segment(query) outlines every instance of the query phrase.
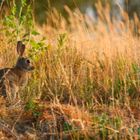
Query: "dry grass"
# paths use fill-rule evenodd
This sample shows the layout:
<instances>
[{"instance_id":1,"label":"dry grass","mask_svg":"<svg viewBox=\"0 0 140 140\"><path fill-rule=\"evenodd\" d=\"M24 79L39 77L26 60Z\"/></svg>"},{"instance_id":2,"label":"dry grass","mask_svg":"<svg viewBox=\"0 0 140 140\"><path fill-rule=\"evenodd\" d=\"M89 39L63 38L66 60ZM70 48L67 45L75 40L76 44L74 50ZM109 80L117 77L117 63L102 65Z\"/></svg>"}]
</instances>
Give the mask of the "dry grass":
<instances>
[{"instance_id":1,"label":"dry grass","mask_svg":"<svg viewBox=\"0 0 140 140\"><path fill-rule=\"evenodd\" d=\"M11 126L7 127L13 128L12 135L20 137L18 133L14 132L18 123L20 124L18 130L21 125L28 125L24 122L32 121L32 125L27 129L26 136L31 135L31 139L37 137L44 138L48 137L52 138L62 138L63 133L68 134L67 136L64 135L67 139L80 139L81 137L85 137L85 139L132 139L139 139L140 135L139 118L139 101L140 87L139 74L140 42L139 37L134 35L134 22L137 27L140 25L137 17L132 23L128 18L127 14L123 12L122 15L123 21L110 20L108 7L104 9L98 4L98 11L99 17L97 22L93 21L88 17L80 13L79 10L71 11L66 6L65 8L69 16L68 21L61 16L55 9L52 10L50 15L48 15L48 23L42 27L35 27L41 34L31 38L39 42L43 36L46 36L43 47L47 50L35 52L32 48L27 49L27 54L31 56L34 52L36 57L32 58L36 67L28 86L24 91L21 91L22 99L24 102L16 111L15 106L12 115L8 109L0 108L1 118ZM15 63L11 59L16 60L15 46L16 42L10 44L4 33L0 37L0 56L0 67L10 66ZM30 134L29 129L33 129ZM26 46L29 47L29 42Z\"/></svg>"}]
</instances>

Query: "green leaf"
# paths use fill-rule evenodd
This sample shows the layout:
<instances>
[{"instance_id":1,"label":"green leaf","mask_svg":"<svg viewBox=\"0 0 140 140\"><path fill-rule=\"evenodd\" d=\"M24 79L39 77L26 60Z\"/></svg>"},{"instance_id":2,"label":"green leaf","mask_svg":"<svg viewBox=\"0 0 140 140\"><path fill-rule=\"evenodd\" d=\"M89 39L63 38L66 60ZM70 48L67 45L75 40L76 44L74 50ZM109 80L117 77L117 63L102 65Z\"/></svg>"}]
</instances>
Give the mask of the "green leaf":
<instances>
[{"instance_id":1,"label":"green leaf","mask_svg":"<svg viewBox=\"0 0 140 140\"><path fill-rule=\"evenodd\" d=\"M35 35L40 35L40 33L34 30L31 32L31 34L37 36Z\"/></svg>"}]
</instances>

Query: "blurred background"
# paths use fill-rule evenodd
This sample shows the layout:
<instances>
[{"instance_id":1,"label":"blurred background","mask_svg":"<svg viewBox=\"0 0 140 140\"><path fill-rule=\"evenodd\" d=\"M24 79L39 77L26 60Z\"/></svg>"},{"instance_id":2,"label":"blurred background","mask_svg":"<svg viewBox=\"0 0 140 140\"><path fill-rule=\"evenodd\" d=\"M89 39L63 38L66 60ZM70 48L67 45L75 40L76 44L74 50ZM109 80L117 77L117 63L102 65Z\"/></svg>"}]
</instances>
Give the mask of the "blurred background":
<instances>
[{"instance_id":1,"label":"blurred background","mask_svg":"<svg viewBox=\"0 0 140 140\"><path fill-rule=\"evenodd\" d=\"M134 17L134 16L136 13L139 19L140 17L140 0L28 0L27 2L31 4L34 12L35 21L40 25L41 25L47 22L47 17L50 13L50 12L53 8L57 9L57 11L61 13L61 15L67 18L68 15L67 14L64 7L65 7L66 4L73 12L76 9L80 10L83 13L89 16L93 20L97 20L97 11L96 4L100 2L103 5L101 6L105 6L108 4L110 7L110 16L114 16L116 19L120 20L121 18L121 10L123 10L127 12L129 16L130 19ZM9 0L0 0L0 5L1 9L0 13L2 17L6 15L7 12L8 14L8 9L10 10L13 5L13 1ZM22 1L16 0L16 3L20 8L21 2Z\"/></svg>"}]
</instances>

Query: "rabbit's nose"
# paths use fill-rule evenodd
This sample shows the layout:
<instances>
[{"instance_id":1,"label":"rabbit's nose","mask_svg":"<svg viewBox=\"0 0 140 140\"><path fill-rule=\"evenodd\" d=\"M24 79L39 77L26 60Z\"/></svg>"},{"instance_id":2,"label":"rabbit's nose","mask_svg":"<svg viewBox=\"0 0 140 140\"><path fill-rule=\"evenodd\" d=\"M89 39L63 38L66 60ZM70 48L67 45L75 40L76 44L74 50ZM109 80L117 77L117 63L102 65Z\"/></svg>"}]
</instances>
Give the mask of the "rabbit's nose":
<instances>
[{"instance_id":1,"label":"rabbit's nose","mask_svg":"<svg viewBox=\"0 0 140 140\"><path fill-rule=\"evenodd\" d=\"M36 68L33 66L31 66L30 70L34 70Z\"/></svg>"}]
</instances>

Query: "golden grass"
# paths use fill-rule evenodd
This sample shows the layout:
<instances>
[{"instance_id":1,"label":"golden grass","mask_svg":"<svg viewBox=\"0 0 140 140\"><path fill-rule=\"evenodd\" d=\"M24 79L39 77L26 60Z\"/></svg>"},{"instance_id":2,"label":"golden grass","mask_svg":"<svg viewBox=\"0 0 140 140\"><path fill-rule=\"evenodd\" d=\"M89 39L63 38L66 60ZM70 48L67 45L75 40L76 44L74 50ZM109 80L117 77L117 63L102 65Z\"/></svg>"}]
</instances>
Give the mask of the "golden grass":
<instances>
[{"instance_id":1,"label":"golden grass","mask_svg":"<svg viewBox=\"0 0 140 140\"><path fill-rule=\"evenodd\" d=\"M24 91L21 91L22 98L25 102L24 105L28 106L28 110L23 111L23 120L30 120L35 119L37 124L38 124L42 127L41 123L46 121L54 123L49 126L49 133L60 133L53 129L58 116L63 116L67 117L68 121L64 122L71 127L69 131L72 132L73 128L78 126L84 135L88 140L88 137L99 139L129 139L139 139L139 125L138 127L139 114L138 110L139 106L139 95L140 91L139 88L140 84L139 79L139 60L140 56L139 47L140 49L139 39L134 32L134 23L138 28L140 21L136 18L132 23L129 19L126 13L122 12L123 17L123 21L110 20L108 7L104 9L98 4L98 11L99 17L97 22L93 21L85 15L81 14L79 10L75 10L75 12L70 11L68 7L65 8L69 16L67 20L62 17L55 9L52 10L50 15L48 15L48 23L42 27L36 27L40 34L31 38L39 43L43 35L46 39L43 43L47 50L43 51L34 52L27 42L27 55L33 55L30 53L35 53L35 57L32 58L36 67L28 86ZM0 36L1 41L0 44L0 67L10 66L15 63L10 59L16 60L15 46L16 42L9 44L5 35L4 34ZM80 139L80 133L78 136L74 131L72 133L71 139ZM60 126L64 133L64 126ZM40 101L34 104L35 99ZM12 122L13 123L17 122L17 119ZM0 112L4 112L1 108ZM86 131L82 131L85 127ZM30 101L32 97L33 102ZM137 31L138 35L140 32Z\"/></svg>"}]
</instances>

